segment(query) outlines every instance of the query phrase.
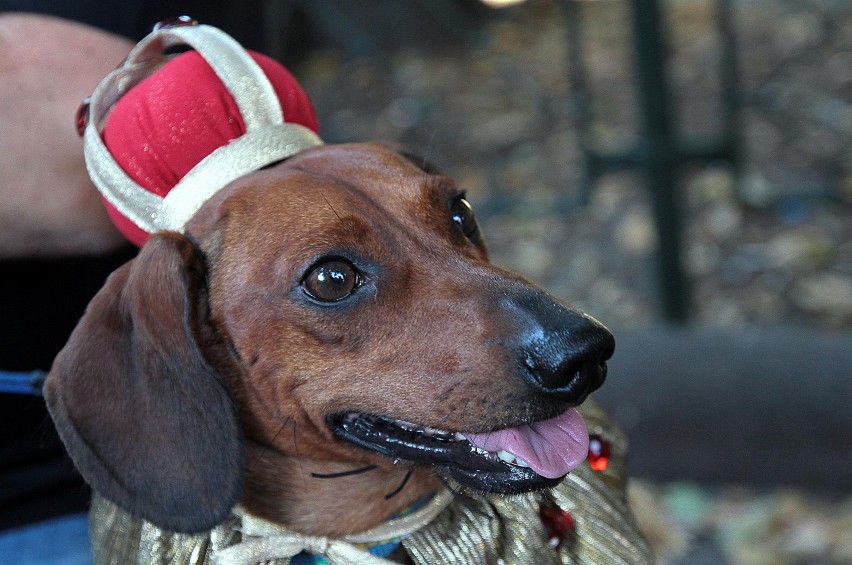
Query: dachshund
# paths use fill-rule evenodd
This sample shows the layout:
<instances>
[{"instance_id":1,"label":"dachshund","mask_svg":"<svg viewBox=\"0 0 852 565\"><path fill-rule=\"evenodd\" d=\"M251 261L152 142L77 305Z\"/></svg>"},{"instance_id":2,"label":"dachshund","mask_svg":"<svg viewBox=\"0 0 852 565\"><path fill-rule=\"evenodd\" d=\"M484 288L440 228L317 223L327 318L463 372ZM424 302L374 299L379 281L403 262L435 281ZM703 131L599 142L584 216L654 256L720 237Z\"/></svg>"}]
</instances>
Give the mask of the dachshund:
<instances>
[{"instance_id":1,"label":"dachshund","mask_svg":"<svg viewBox=\"0 0 852 565\"><path fill-rule=\"evenodd\" d=\"M181 232L157 232L134 259L113 273L91 303L52 368L44 389L50 412L73 460L93 489L133 515L175 532L203 532L226 520L237 503L251 514L307 535L339 537L373 528L446 485L475 492L514 494L550 489L587 458L589 435L576 407L604 382L615 339L601 323L561 302L526 280L491 264L478 223L463 190L431 164L393 145L371 143L320 146L233 181L202 206Z\"/></svg>"}]
</instances>

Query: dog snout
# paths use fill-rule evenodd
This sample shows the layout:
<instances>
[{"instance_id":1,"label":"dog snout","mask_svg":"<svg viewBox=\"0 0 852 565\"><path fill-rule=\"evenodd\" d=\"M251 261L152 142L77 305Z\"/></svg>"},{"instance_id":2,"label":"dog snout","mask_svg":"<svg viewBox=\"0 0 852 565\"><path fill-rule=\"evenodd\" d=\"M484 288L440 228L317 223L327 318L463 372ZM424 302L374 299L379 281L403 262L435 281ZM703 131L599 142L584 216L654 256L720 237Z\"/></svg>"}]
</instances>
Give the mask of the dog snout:
<instances>
[{"instance_id":1,"label":"dog snout","mask_svg":"<svg viewBox=\"0 0 852 565\"><path fill-rule=\"evenodd\" d=\"M614 336L601 324L588 316L565 307L543 294L537 294L514 302L515 313L522 312L526 318L524 330L518 335L517 350L522 375L528 385L549 398L575 405L582 403L591 393L601 387L607 375L607 362L613 355L615 344Z\"/></svg>"},{"instance_id":2,"label":"dog snout","mask_svg":"<svg viewBox=\"0 0 852 565\"><path fill-rule=\"evenodd\" d=\"M524 376L529 384L550 397L574 405L582 403L591 392L600 388L606 378L607 370L607 360L611 357L614 350L614 340L609 331L599 324L578 314L573 314L580 320L571 329L545 333L541 336L531 340L521 348L520 353Z\"/></svg>"}]
</instances>

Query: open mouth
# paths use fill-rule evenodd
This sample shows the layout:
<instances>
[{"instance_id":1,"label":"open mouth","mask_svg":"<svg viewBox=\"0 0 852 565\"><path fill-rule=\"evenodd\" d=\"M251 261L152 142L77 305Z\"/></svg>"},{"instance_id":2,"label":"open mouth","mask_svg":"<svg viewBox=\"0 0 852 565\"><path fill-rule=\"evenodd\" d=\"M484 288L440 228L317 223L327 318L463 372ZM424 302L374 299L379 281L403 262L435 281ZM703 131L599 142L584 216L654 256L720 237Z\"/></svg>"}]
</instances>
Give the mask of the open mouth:
<instances>
[{"instance_id":1,"label":"open mouth","mask_svg":"<svg viewBox=\"0 0 852 565\"><path fill-rule=\"evenodd\" d=\"M338 413L329 420L333 430L340 438L393 459L434 466L462 484L481 491L505 494L515 494L551 487L584 461L588 453L588 432L580 414L572 408L556 418L530 424L483 433L462 433L421 426L402 420L381 416L351 412Z\"/></svg>"}]
</instances>

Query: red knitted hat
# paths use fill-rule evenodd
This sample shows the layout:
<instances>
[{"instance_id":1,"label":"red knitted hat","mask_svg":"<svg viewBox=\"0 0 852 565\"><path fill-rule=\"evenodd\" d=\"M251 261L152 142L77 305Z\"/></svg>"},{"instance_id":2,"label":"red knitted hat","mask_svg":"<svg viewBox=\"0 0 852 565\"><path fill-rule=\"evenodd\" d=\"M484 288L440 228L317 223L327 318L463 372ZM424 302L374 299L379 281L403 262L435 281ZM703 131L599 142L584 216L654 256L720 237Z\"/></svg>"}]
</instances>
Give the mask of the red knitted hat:
<instances>
[{"instance_id":1,"label":"red knitted hat","mask_svg":"<svg viewBox=\"0 0 852 565\"><path fill-rule=\"evenodd\" d=\"M153 232L163 229L181 230L185 222L211 195L236 178L287 157L307 147L320 144L317 120L309 98L286 68L262 54L245 52L233 39L215 28L193 24L159 29L140 42L120 68L106 77L91 98L90 119L85 129L87 165L93 180L103 194L111 219L127 238L140 247ZM187 43L197 50L170 57L162 54L168 47Z\"/></svg>"}]
</instances>

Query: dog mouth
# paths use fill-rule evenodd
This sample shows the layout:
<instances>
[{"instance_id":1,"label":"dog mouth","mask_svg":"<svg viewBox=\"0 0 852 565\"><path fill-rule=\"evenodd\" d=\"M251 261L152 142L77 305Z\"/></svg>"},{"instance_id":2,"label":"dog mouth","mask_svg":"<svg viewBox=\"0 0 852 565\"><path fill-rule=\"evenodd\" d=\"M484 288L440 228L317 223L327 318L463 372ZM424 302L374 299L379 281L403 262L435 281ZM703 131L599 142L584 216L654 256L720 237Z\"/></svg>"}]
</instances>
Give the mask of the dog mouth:
<instances>
[{"instance_id":1,"label":"dog mouth","mask_svg":"<svg viewBox=\"0 0 852 565\"><path fill-rule=\"evenodd\" d=\"M482 433L466 433L441 430L383 416L353 412L338 413L330 419L332 430L341 439L399 461L432 466L461 484L480 491L504 494L515 494L552 487L587 458L588 450L588 432L582 417L573 407L561 415L548 420Z\"/></svg>"}]
</instances>

